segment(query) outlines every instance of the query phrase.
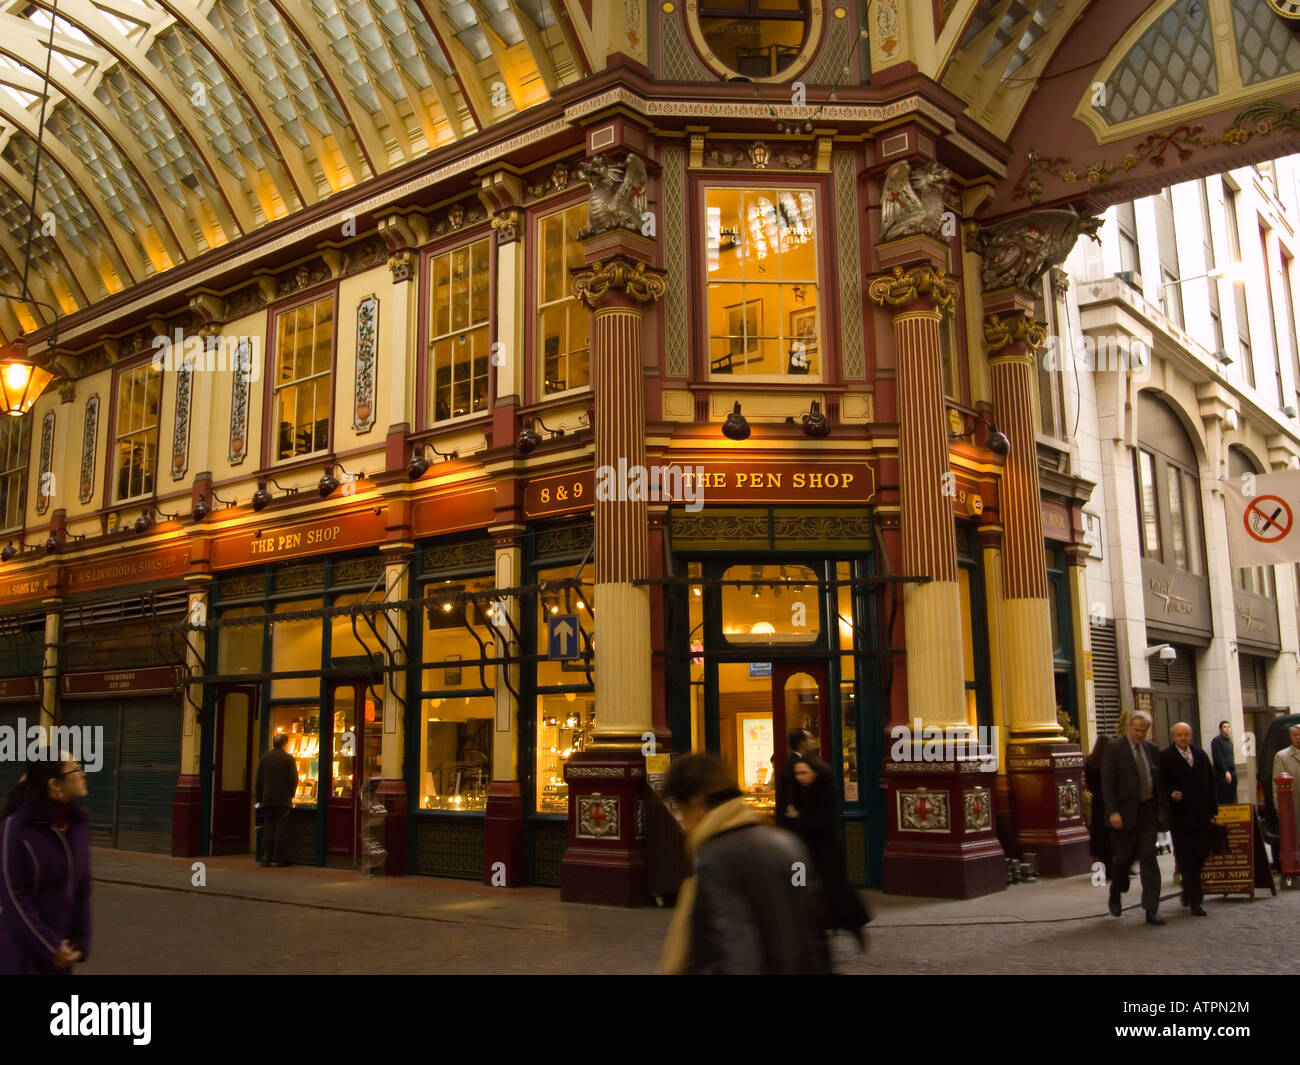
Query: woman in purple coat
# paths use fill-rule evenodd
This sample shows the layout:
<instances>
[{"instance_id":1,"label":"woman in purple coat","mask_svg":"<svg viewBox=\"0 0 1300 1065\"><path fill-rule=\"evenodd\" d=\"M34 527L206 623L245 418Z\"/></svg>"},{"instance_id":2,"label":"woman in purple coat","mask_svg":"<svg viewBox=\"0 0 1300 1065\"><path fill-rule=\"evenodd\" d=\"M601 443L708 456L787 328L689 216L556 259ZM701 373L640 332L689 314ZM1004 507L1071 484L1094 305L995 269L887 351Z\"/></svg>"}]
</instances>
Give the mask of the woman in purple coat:
<instances>
[{"instance_id":1,"label":"woman in purple coat","mask_svg":"<svg viewBox=\"0 0 1300 1065\"><path fill-rule=\"evenodd\" d=\"M0 824L0 975L69 974L74 963L84 960L88 952L90 936L89 826L86 814L75 802L88 793L83 768L69 757L30 760L25 777L9 795Z\"/></svg>"}]
</instances>

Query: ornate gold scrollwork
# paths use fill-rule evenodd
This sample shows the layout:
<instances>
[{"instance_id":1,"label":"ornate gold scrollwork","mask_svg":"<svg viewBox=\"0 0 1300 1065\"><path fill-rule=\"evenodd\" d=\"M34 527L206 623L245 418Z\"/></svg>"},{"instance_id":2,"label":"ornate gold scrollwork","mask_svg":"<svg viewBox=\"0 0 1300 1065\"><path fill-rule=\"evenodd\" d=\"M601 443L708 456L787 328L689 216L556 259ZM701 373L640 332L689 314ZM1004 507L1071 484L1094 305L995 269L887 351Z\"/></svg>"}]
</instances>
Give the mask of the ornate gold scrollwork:
<instances>
[{"instance_id":1,"label":"ornate gold scrollwork","mask_svg":"<svg viewBox=\"0 0 1300 1065\"><path fill-rule=\"evenodd\" d=\"M666 284L662 273L650 270L645 263L618 256L591 264L588 268L574 275L572 285L573 293L590 308L595 309L607 292L612 289L624 292L630 297L642 303L652 303L662 298L666 291Z\"/></svg>"},{"instance_id":2,"label":"ornate gold scrollwork","mask_svg":"<svg viewBox=\"0 0 1300 1065\"><path fill-rule=\"evenodd\" d=\"M890 274L878 276L871 280L868 290L869 297L878 305L901 306L927 294L941 312L952 309L956 301L957 287L944 268L919 265L905 269L900 266L894 266Z\"/></svg>"},{"instance_id":3,"label":"ornate gold scrollwork","mask_svg":"<svg viewBox=\"0 0 1300 1065\"><path fill-rule=\"evenodd\" d=\"M984 321L984 338L989 353L993 354L1017 342L1025 342L1031 355L1041 346L1047 335L1046 326L1028 314L1016 314L1004 316L995 313L987 315Z\"/></svg>"}]
</instances>

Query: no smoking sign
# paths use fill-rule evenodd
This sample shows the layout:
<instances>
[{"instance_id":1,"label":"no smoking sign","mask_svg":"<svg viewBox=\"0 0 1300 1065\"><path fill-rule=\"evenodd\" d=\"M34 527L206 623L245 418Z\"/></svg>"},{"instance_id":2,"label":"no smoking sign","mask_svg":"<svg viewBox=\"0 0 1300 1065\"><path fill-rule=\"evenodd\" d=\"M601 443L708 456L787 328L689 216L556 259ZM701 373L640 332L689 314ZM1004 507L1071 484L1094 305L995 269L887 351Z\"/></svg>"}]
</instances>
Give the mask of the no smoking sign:
<instances>
[{"instance_id":1,"label":"no smoking sign","mask_svg":"<svg viewBox=\"0 0 1300 1065\"><path fill-rule=\"evenodd\" d=\"M1266 544L1277 543L1286 537L1293 527L1293 512L1291 506L1278 495L1263 495L1253 499L1246 508L1244 515L1245 531L1256 541Z\"/></svg>"}]
</instances>

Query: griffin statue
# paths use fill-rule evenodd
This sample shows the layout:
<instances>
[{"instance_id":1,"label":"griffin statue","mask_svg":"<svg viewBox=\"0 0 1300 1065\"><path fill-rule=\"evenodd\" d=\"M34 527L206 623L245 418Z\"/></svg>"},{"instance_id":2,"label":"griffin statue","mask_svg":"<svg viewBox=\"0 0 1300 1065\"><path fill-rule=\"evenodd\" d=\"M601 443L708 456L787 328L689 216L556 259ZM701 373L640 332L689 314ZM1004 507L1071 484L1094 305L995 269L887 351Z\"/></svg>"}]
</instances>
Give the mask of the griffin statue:
<instances>
[{"instance_id":1,"label":"griffin statue","mask_svg":"<svg viewBox=\"0 0 1300 1065\"><path fill-rule=\"evenodd\" d=\"M620 159L606 154L595 155L577 170L578 178L589 182L588 225L577 234L581 240L619 227L641 232L645 208L648 176L644 160L631 153Z\"/></svg>"}]
</instances>

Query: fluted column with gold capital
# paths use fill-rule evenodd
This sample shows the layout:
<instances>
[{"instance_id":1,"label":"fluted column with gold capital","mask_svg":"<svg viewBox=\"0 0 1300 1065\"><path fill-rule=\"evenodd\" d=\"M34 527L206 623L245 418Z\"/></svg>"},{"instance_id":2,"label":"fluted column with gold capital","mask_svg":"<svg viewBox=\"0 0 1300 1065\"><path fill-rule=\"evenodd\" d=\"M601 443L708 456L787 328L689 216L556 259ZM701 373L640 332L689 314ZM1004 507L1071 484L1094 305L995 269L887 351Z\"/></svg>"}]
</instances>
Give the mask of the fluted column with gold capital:
<instances>
[{"instance_id":1,"label":"fluted column with gold capital","mask_svg":"<svg viewBox=\"0 0 1300 1065\"><path fill-rule=\"evenodd\" d=\"M924 264L909 267L895 266L891 273L872 279L868 289L871 300L890 310L897 353L902 576L930 576L928 584L905 584L903 594L909 715L926 725L959 732L968 730L961 656L951 651L962 646L961 611L951 499L943 490L944 475L949 473L947 422L945 413L940 330L943 314L953 309L957 288L942 268Z\"/></svg>"},{"instance_id":2,"label":"fluted column with gold capital","mask_svg":"<svg viewBox=\"0 0 1300 1065\"><path fill-rule=\"evenodd\" d=\"M592 747L573 756L564 766L569 792L569 844L560 868L563 900L632 906L648 902L644 831L645 774L644 735L652 733L650 593L647 585L634 583L649 576L647 501L603 498L594 500L594 644L595 724ZM645 417L641 338L643 314L666 292L663 274L649 266L654 242L628 230L615 229L586 241L587 266L573 272L573 291L593 312L591 352L596 468L624 469L645 465Z\"/></svg>"},{"instance_id":3,"label":"fluted column with gold capital","mask_svg":"<svg viewBox=\"0 0 1300 1065\"><path fill-rule=\"evenodd\" d=\"M1004 856L995 833L992 813L995 767L974 756L966 710L962 663L963 623L950 478L949 440L942 372L941 323L956 303L957 285L945 272L947 246L931 236L917 234L879 246L880 262L889 271L872 279L867 289L872 301L890 314L896 352L901 575L930 578L925 583L905 584L902 589L907 709L901 740L891 729L883 768L887 789L888 829L882 864L884 890L891 893L970 898L1006 888ZM937 759L918 729L939 729L948 742Z\"/></svg>"},{"instance_id":4,"label":"fluted column with gold capital","mask_svg":"<svg viewBox=\"0 0 1300 1065\"><path fill-rule=\"evenodd\" d=\"M1051 631L1034 414L1037 399L1036 355L1047 329L1032 317L1032 302L1016 288L985 294L984 338L988 357L995 420L1010 442L999 491L1003 523L1002 609L1007 723L1006 770L1015 801L1016 850L1037 853L1040 871L1047 875L1074 875L1090 868L1087 833L1082 820L1080 777L1084 760L1077 745L1068 743L1057 720Z\"/></svg>"}]
</instances>

